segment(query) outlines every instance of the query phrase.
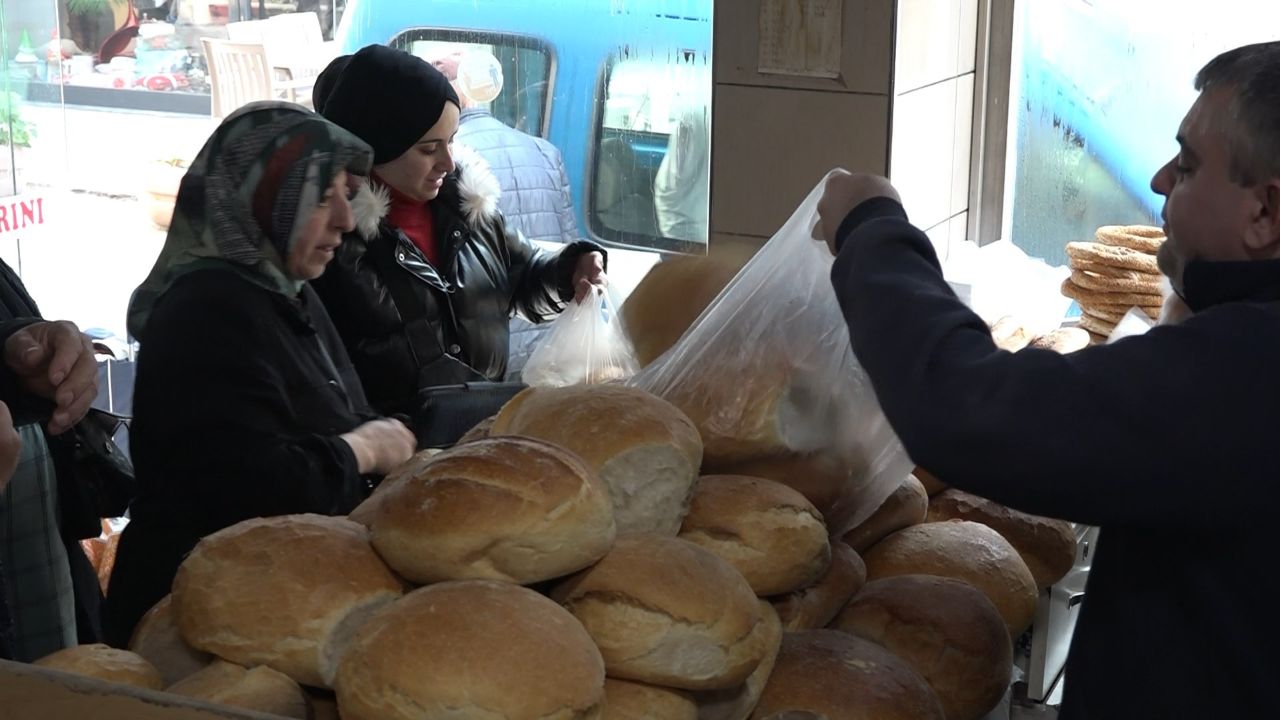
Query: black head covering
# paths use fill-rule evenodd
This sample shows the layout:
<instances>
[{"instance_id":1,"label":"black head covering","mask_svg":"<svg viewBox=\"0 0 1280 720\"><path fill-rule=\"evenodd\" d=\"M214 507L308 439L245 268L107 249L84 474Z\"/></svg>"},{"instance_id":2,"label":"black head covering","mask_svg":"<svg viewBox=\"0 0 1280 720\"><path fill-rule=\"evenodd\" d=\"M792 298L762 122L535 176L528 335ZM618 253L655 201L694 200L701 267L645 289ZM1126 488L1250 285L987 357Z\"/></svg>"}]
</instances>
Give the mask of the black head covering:
<instances>
[{"instance_id":1,"label":"black head covering","mask_svg":"<svg viewBox=\"0 0 1280 720\"><path fill-rule=\"evenodd\" d=\"M350 57L317 110L331 121L353 133L374 148L374 164L381 164L396 159L416 143L441 118L446 102L459 105L457 94L445 76L427 62L413 55L381 45L370 45Z\"/></svg>"},{"instance_id":2,"label":"black head covering","mask_svg":"<svg viewBox=\"0 0 1280 720\"><path fill-rule=\"evenodd\" d=\"M318 113L323 113L323 107L339 77L353 56L349 54L338 57L331 61L327 67L317 76L313 89L312 100L312 107Z\"/></svg>"}]
</instances>

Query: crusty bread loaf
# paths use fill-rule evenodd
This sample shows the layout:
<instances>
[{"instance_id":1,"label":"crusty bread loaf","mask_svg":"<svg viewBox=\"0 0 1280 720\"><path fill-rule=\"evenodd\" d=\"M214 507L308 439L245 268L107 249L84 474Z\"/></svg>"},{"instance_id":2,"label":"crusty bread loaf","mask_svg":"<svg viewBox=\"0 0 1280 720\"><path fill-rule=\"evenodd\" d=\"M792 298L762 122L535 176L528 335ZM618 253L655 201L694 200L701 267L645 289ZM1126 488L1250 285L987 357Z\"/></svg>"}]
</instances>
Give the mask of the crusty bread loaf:
<instances>
[{"instance_id":1,"label":"crusty bread loaf","mask_svg":"<svg viewBox=\"0 0 1280 720\"><path fill-rule=\"evenodd\" d=\"M267 665L306 685L327 687L351 635L372 613L401 595L403 585L373 550L365 528L347 519L313 515L293 515L248 520L205 537L180 565L173 587L174 614L185 640L194 647L245 666Z\"/></svg>"},{"instance_id":2,"label":"crusty bread loaf","mask_svg":"<svg viewBox=\"0 0 1280 720\"><path fill-rule=\"evenodd\" d=\"M828 571L813 585L783 596L773 597L773 606L777 610L783 626L787 631L825 628L837 614L866 583L866 566L860 555L843 542L832 542L832 559Z\"/></svg>"},{"instance_id":3,"label":"crusty bread loaf","mask_svg":"<svg viewBox=\"0 0 1280 720\"><path fill-rule=\"evenodd\" d=\"M439 454L416 475L403 477L383 494L371 517L371 540L379 554L398 574L417 584L466 579L490 579L526 584L562 577L600 560L614 542L615 526L610 494L595 472L573 453L541 440L512 436L478 439Z\"/></svg>"},{"instance_id":4,"label":"crusty bread loaf","mask_svg":"<svg viewBox=\"0 0 1280 720\"><path fill-rule=\"evenodd\" d=\"M34 665L101 680L154 690L162 690L163 682L160 672L145 659L133 652L113 648L101 643L70 647L45 656L34 662Z\"/></svg>"},{"instance_id":5,"label":"crusty bread loaf","mask_svg":"<svg viewBox=\"0 0 1280 720\"><path fill-rule=\"evenodd\" d=\"M407 478L418 477L428 465L432 463L440 451L436 449L425 449L420 451L385 476L375 488L371 496L367 498L348 515L348 519L368 527L372 524L372 520L388 492Z\"/></svg>"},{"instance_id":6,"label":"crusty bread loaf","mask_svg":"<svg viewBox=\"0 0 1280 720\"><path fill-rule=\"evenodd\" d=\"M928 521L933 522L951 520L969 520L989 526L1006 539L1017 551L1027 565L1038 587L1046 588L1061 580L1073 566L1076 555L1076 538L1071 523L1024 513L974 495L951 489L931 498L928 511Z\"/></svg>"},{"instance_id":7,"label":"crusty bread loaf","mask_svg":"<svg viewBox=\"0 0 1280 720\"><path fill-rule=\"evenodd\" d=\"M761 600L760 604L767 653L764 658L744 683L734 688L724 690L704 691L694 694L698 707L697 720L747 720L757 703L771 675L779 653L784 632L780 619L768 602Z\"/></svg>"},{"instance_id":8,"label":"crusty bread loaf","mask_svg":"<svg viewBox=\"0 0 1280 720\"><path fill-rule=\"evenodd\" d=\"M741 475L768 479L785 485L801 493L823 516L832 532L839 530L832 523L837 520L832 514L843 494L851 486L851 470L832 453L820 452L806 453L788 453L742 460L722 461L706 458L703 465L704 474Z\"/></svg>"},{"instance_id":9,"label":"crusty bread loaf","mask_svg":"<svg viewBox=\"0 0 1280 720\"><path fill-rule=\"evenodd\" d=\"M799 493L784 485L766 479L729 475L709 475L699 479L679 536L713 552L740 572L758 596L787 593L813 584L830 567L831 553L827 532L820 513Z\"/></svg>"},{"instance_id":10,"label":"crusty bread loaf","mask_svg":"<svg viewBox=\"0 0 1280 720\"><path fill-rule=\"evenodd\" d=\"M620 311L623 328L634 347L640 367L648 365L675 344L697 318L749 260L755 250L739 246L718 249L710 256L674 256L654 265L627 298Z\"/></svg>"},{"instance_id":11,"label":"crusty bread loaf","mask_svg":"<svg viewBox=\"0 0 1280 720\"><path fill-rule=\"evenodd\" d=\"M904 661L878 645L844 632L821 629L786 633L773 673L751 718L755 720L785 716L787 712L807 712L825 720L943 720L944 714L937 698L925 680Z\"/></svg>"},{"instance_id":12,"label":"crusty bread loaf","mask_svg":"<svg viewBox=\"0 0 1280 720\"><path fill-rule=\"evenodd\" d=\"M560 606L527 588L495 581L473 580L440 583L413 591L378 614L362 628L339 668L336 684L338 703L343 720L412 720L483 717L516 720L584 720L601 717L604 689L604 666L598 649L581 625Z\"/></svg>"},{"instance_id":13,"label":"crusty bread loaf","mask_svg":"<svg viewBox=\"0 0 1280 720\"><path fill-rule=\"evenodd\" d=\"M917 466L912 474L920 481L929 497L931 497L947 489L947 485L938 480L936 476L922 468Z\"/></svg>"},{"instance_id":14,"label":"crusty bread loaf","mask_svg":"<svg viewBox=\"0 0 1280 720\"><path fill-rule=\"evenodd\" d=\"M568 579L552 590L552 597L566 606L583 624L601 650L609 676L690 690L731 688L745 681L767 654L765 629L756 597L747 582L733 567L706 549L685 540L652 534L620 535L613 549L596 565Z\"/></svg>"},{"instance_id":15,"label":"crusty bread loaf","mask_svg":"<svg viewBox=\"0 0 1280 720\"><path fill-rule=\"evenodd\" d=\"M987 597L966 582L936 576L906 575L869 582L831 626L877 643L904 660L926 679L940 700L948 720L979 720L996 706L1009 686L1012 663L1012 645L1003 619Z\"/></svg>"},{"instance_id":16,"label":"crusty bread loaf","mask_svg":"<svg viewBox=\"0 0 1280 720\"><path fill-rule=\"evenodd\" d=\"M698 707L691 694L685 691L606 677L604 688L604 709L602 720L698 720Z\"/></svg>"},{"instance_id":17,"label":"crusty bread loaf","mask_svg":"<svg viewBox=\"0 0 1280 720\"><path fill-rule=\"evenodd\" d=\"M496 419L496 414L480 422L469 430L457 441L457 445L488 437L491 428Z\"/></svg>"},{"instance_id":18,"label":"crusty bread loaf","mask_svg":"<svg viewBox=\"0 0 1280 720\"><path fill-rule=\"evenodd\" d=\"M928 506L928 496L922 483L912 475L908 475L902 483L867 520L844 535L843 540L859 553L865 553L878 541L898 530L924 522Z\"/></svg>"},{"instance_id":19,"label":"crusty bread loaf","mask_svg":"<svg viewBox=\"0 0 1280 720\"><path fill-rule=\"evenodd\" d=\"M702 460L702 444L695 426L676 407L644 391L615 385L585 385L560 388L530 388L521 392L501 410L490 431L491 436L520 435L542 439L567 449L582 457L604 482L610 491L618 533L651 532L673 536L679 531Z\"/></svg>"},{"instance_id":20,"label":"crusty bread loaf","mask_svg":"<svg viewBox=\"0 0 1280 720\"><path fill-rule=\"evenodd\" d=\"M1016 638L1029 627L1035 613L1038 595L1034 580L1025 563L1008 541L986 525L964 521L949 521L917 525L897 532L876 544L865 556L869 580L905 575L923 574L949 577L967 582L984 592L1000 612L1012 637Z\"/></svg>"},{"instance_id":21,"label":"crusty bread loaf","mask_svg":"<svg viewBox=\"0 0 1280 720\"><path fill-rule=\"evenodd\" d=\"M308 699L302 688L291 678L266 666L249 669L219 659L211 665L167 688L166 692L220 704L301 720L308 720Z\"/></svg>"},{"instance_id":22,"label":"crusty bread loaf","mask_svg":"<svg viewBox=\"0 0 1280 720\"><path fill-rule=\"evenodd\" d=\"M207 666L216 659L210 654L192 648L182 637L174 618L171 595L167 595L144 615L136 627L129 644L129 649L145 659L160 671L163 681L163 686L167 687Z\"/></svg>"}]
</instances>

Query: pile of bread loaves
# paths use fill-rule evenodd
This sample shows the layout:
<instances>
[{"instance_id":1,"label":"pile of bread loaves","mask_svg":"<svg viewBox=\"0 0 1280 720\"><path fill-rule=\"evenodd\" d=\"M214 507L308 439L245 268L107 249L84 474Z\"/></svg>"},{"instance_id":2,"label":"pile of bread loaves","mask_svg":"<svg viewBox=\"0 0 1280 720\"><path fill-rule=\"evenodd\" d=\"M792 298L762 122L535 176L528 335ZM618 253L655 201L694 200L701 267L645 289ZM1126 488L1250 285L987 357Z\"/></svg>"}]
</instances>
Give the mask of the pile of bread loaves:
<instances>
[{"instance_id":1,"label":"pile of bread loaves","mask_svg":"<svg viewBox=\"0 0 1280 720\"><path fill-rule=\"evenodd\" d=\"M1125 226L1104 226L1097 229L1094 242L1073 242L1066 245L1072 274L1061 286L1062 295L1077 301L1083 313L1079 325L1089 332L1095 342L1105 342L1119 322L1130 309L1138 307L1153 320L1158 319L1162 302L1162 276L1157 266L1156 253L1166 238L1161 228L1138 225Z\"/></svg>"},{"instance_id":2,"label":"pile of bread loaves","mask_svg":"<svg viewBox=\"0 0 1280 720\"><path fill-rule=\"evenodd\" d=\"M798 491L771 480L743 475L701 475L703 440L693 422L672 404L639 390L610 386L527 389L463 443L436 455L420 454L391 475L348 519L306 515L253 519L206 537L184 561L169 595L139 624L129 652L89 645L55 654L41 664L294 718L361 720L653 718L659 720L762 720L798 710L834 720L977 720L997 704L1009 685L1012 640L1030 624L1040 588L1066 573L1074 557L1074 538L1068 524L1032 517L956 491L910 477L869 519L843 536L832 537L820 511Z\"/></svg>"}]
</instances>

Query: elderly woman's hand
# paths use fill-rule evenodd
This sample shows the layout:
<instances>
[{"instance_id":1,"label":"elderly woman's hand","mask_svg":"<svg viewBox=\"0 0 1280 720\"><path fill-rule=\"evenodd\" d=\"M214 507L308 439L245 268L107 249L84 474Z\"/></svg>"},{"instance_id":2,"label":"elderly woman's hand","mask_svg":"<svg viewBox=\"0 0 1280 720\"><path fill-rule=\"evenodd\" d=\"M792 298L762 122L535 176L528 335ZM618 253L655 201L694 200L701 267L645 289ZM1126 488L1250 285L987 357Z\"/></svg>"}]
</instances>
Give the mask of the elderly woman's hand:
<instances>
[{"instance_id":1,"label":"elderly woman's hand","mask_svg":"<svg viewBox=\"0 0 1280 720\"><path fill-rule=\"evenodd\" d=\"M575 292L575 302L581 303L594 287L604 288L608 286L608 280L604 270L604 258L600 252L588 252L579 257L575 269L572 282Z\"/></svg>"}]
</instances>

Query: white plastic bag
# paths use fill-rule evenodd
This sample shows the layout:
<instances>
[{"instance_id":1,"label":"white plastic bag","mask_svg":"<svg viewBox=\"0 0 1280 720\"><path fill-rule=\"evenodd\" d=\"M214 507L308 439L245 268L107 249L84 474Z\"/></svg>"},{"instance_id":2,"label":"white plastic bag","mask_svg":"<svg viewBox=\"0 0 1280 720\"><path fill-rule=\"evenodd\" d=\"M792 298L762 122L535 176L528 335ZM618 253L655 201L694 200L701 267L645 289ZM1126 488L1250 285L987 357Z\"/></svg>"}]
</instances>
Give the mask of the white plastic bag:
<instances>
[{"instance_id":1,"label":"white plastic bag","mask_svg":"<svg viewBox=\"0 0 1280 720\"><path fill-rule=\"evenodd\" d=\"M551 326L529 357L522 373L522 379L528 385L538 387L560 387L578 384L594 384L625 380L634 375L638 367L631 347L619 325L616 304L611 292L606 289L593 292L581 303L571 302Z\"/></svg>"},{"instance_id":2,"label":"white plastic bag","mask_svg":"<svg viewBox=\"0 0 1280 720\"><path fill-rule=\"evenodd\" d=\"M822 512L832 533L843 533L868 517L898 487L913 467L883 414L867 376L852 353L848 331L829 279L833 260L825 244L812 239L825 177L786 223L726 287L672 348L633 378L631 384L671 401L695 422L705 442L703 473L734 473L775 479L800 491Z\"/></svg>"}]
</instances>

